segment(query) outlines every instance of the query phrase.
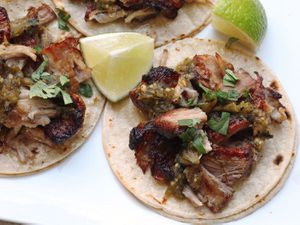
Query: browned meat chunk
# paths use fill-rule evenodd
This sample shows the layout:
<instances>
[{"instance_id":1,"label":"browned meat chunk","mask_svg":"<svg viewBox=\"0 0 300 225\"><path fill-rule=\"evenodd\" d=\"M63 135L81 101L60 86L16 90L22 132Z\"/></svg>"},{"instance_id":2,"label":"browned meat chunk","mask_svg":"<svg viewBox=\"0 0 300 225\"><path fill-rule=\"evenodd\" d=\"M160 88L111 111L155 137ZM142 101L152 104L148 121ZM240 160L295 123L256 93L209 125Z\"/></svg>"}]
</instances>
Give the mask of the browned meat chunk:
<instances>
[{"instance_id":1,"label":"browned meat chunk","mask_svg":"<svg viewBox=\"0 0 300 225\"><path fill-rule=\"evenodd\" d=\"M256 82L254 78L251 77L249 73L242 69L239 69L239 70L235 72L236 77L239 79L236 84L234 89L238 91L239 93L243 93L244 90L248 90L253 87L254 87L255 83Z\"/></svg>"},{"instance_id":2,"label":"browned meat chunk","mask_svg":"<svg viewBox=\"0 0 300 225\"><path fill-rule=\"evenodd\" d=\"M46 4L42 4L40 7L36 8L32 7L28 9L28 14L24 17L11 22L10 24L11 26L12 37L16 37L19 36L27 30L33 27L41 26L46 24L52 21L56 18L55 12L51 9L51 7Z\"/></svg>"},{"instance_id":3,"label":"browned meat chunk","mask_svg":"<svg viewBox=\"0 0 300 225\"><path fill-rule=\"evenodd\" d=\"M72 105L68 106L67 105L60 116L53 119L52 118L50 123L44 127L44 131L46 136L51 139L51 141L57 144L62 143L64 142L75 134L82 127L84 120L85 112L86 108L84 102L80 96L75 94L71 95L73 101Z\"/></svg>"},{"instance_id":4,"label":"browned meat chunk","mask_svg":"<svg viewBox=\"0 0 300 225\"><path fill-rule=\"evenodd\" d=\"M189 184L200 200L202 202L213 212L216 213L222 210L227 204L233 196L233 190L225 184L223 183L212 174L203 167L199 166L200 167L190 167L184 170Z\"/></svg>"},{"instance_id":5,"label":"browned meat chunk","mask_svg":"<svg viewBox=\"0 0 300 225\"><path fill-rule=\"evenodd\" d=\"M99 6L96 2L89 2L87 6L87 10L85 16L85 21L90 21L94 20L101 24L109 23L117 20L126 16L127 16L127 12L118 5L116 4L100 4L100 9L96 7Z\"/></svg>"},{"instance_id":6,"label":"browned meat chunk","mask_svg":"<svg viewBox=\"0 0 300 225\"><path fill-rule=\"evenodd\" d=\"M209 139L211 141L214 143L221 143L228 139L232 136L243 130L248 128L250 126L250 122L245 118L243 117L231 116L229 123L227 134L228 135L223 135L216 132L207 127L206 128Z\"/></svg>"},{"instance_id":7,"label":"browned meat chunk","mask_svg":"<svg viewBox=\"0 0 300 225\"><path fill-rule=\"evenodd\" d=\"M142 5L142 3L146 0L121 0L119 1L123 4L122 5L129 8L130 7L134 7Z\"/></svg>"},{"instance_id":8,"label":"browned meat chunk","mask_svg":"<svg viewBox=\"0 0 300 225\"><path fill-rule=\"evenodd\" d=\"M265 93L265 87L263 85L263 79L257 72L257 78L255 83L255 87L254 87L251 89L250 90L251 97L253 101L253 102L257 108L264 110L266 110L266 103L265 98L266 100Z\"/></svg>"},{"instance_id":9,"label":"browned meat chunk","mask_svg":"<svg viewBox=\"0 0 300 225\"><path fill-rule=\"evenodd\" d=\"M179 74L173 70L166 67L157 67L150 70L148 74L144 75L141 83L134 89L130 93L130 97L135 106L143 112L149 115L150 117L158 115L161 113L166 112L175 108L174 103L173 104L175 92L174 87L177 85L180 74Z\"/></svg>"},{"instance_id":10,"label":"browned meat chunk","mask_svg":"<svg viewBox=\"0 0 300 225\"><path fill-rule=\"evenodd\" d=\"M221 68L219 64L221 60L219 56L218 59L214 56L210 55L197 55L193 58L193 62L195 67L194 69L197 75L196 74L195 80L197 80L197 82L210 89L213 90L221 89L225 70L226 69L222 68L224 64L223 63Z\"/></svg>"},{"instance_id":11,"label":"browned meat chunk","mask_svg":"<svg viewBox=\"0 0 300 225\"><path fill-rule=\"evenodd\" d=\"M28 46L33 47L37 46L40 44L42 44L41 37L43 32L42 29L40 29L36 27L32 28L23 32L20 36L14 37L16 38L11 39L11 43Z\"/></svg>"},{"instance_id":12,"label":"browned meat chunk","mask_svg":"<svg viewBox=\"0 0 300 225\"><path fill-rule=\"evenodd\" d=\"M178 12L179 9L183 6L184 2L183 0L145 0L145 2L144 4L149 7L153 8L160 12L161 12L161 14L167 18L172 19L173 19L177 16Z\"/></svg>"},{"instance_id":13,"label":"browned meat chunk","mask_svg":"<svg viewBox=\"0 0 300 225\"><path fill-rule=\"evenodd\" d=\"M281 104L279 100L282 98L282 95L276 91L270 88L266 88L265 90L266 94L266 98L268 105L268 111L272 120L277 122L280 123L287 119L286 108Z\"/></svg>"},{"instance_id":14,"label":"browned meat chunk","mask_svg":"<svg viewBox=\"0 0 300 225\"><path fill-rule=\"evenodd\" d=\"M126 17L125 22L130 22L135 19L142 20L150 17L160 12L165 18L174 19L177 15L180 8L184 5L185 1L181 0L121 0L117 1L111 0L107 0L109 1L101 2L89 1L87 4L87 8L85 16L85 20L88 21L95 20L100 23L107 23L112 22L118 19Z\"/></svg>"},{"instance_id":15,"label":"browned meat chunk","mask_svg":"<svg viewBox=\"0 0 300 225\"><path fill-rule=\"evenodd\" d=\"M196 74L195 80L202 85L212 90L216 90L219 89L223 91L227 91L233 89L230 87L228 87L223 84L223 78L225 74L226 69L231 70L238 79L234 88L238 92L242 95L244 90L248 90L255 86L255 79L252 78L249 73L242 69L235 70L233 65L224 60L217 52L215 56L209 55L196 55L193 60L193 63L195 67Z\"/></svg>"},{"instance_id":16,"label":"browned meat chunk","mask_svg":"<svg viewBox=\"0 0 300 225\"><path fill-rule=\"evenodd\" d=\"M271 88L267 88L263 86L263 78L257 73L256 72L257 77L256 82L254 87L250 89L250 95L255 106L260 109L264 111L270 115L270 118L274 121L280 123L285 120L287 119L285 107L281 104L279 100L280 100L282 96L277 92Z\"/></svg>"},{"instance_id":17,"label":"browned meat chunk","mask_svg":"<svg viewBox=\"0 0 300 225\"><path fill-rule=\"evenodd\" d=\"M165 67L157 67L150 70L148 74L144 75L142 80L140 84L134 89L130 93L130 97L135 106L145 113L151 118L155 117L161 114L180 107L189 108L191 103L196 104L198 100L199 95L197 91L193 89L189 76L184 76L177 72L172 69Z\"/></svg>"},{"instance_id":18,"label":"browned meat chunk","mask_svg":"<svg viewBox=\"0 0 300 225\"><path fill-rule=\"evenodd\" d=\"M177 85L180 74L175 71L172 69L165 67L160 66L160 67L153 68L145 75L143 75L142 80L144 82L148 85L150 85L154 83L159 83L162 87L166 87L173 88Z\"/></svg>"},{"instance_id":19,"label":"browned meat chunk","mask_svg":"<svg viewBox=\"0 0 300 225\"><path fill-rule=\"evenodd\" d=\"M140 123L137 127L133 128L130 133L129 145L130 149L135 150L135 154L137 161L137 163L140 167L144 173L145 173L148 168L150 161L148 154L149 148L149 142L153 140L156 133L155 133L153 125L151 123L143 124L145 123Z\"/></svg>"},{"instance_id":20,"label":"browned meat chunk","mask_svg":"<svg viewBox=\"0 0 300 225\"><path fill-rule=\"evenodd\" d=\"M81 52L77 49L78 43L78 39L74 38L68 38L60 42L51 44L46 48L42 50L42 54L46 55L48 58L48 69L55 74L60 74L58 75L64 74L68 76L70 80L70 91L76 93L78 92L79 87L79 83L83 82L91 77L91 71L85 64Z\"/></svg>"},{"instance_id":21,"label":"browned meat chunk","mask_svg":"<svg viewBox=\"0 0 300 225\"><path fill-rule=\"evenodd\" d=\"M88 1L87 3L85 17L84 16L85 21L89 21L93 20L93 15L92 15L95 10L97 10L97 4L93 1Z\"/></svg>"},{"instance_id":22,"label":"browned meat chunk","mask_svg":"<svg viewBox=\"0 0 300 225\"><path fill-rule=\"evenodd\" d=\"M11 34L10 23L8 15L6 9L0 6L0 45L4 40L8 40L9 41Z\"/></svg>"},{"instance_id":23,"label":"browned meat chunk","mask_svg":"<svg viewBox=\"0 0 300 225\"><path fill-rule=\"evenodd\" d=\"M214 145L212 151L205 155L201 159L201 165L206 168L209 172L215 176L221 181L229 186L233 186L237 182L246 177L250 176L252 166L254 162L253 157L253 152L252 148L250 144L245 143L245 144L237 146L228 147L224 146L220 146Z\"/></svg>"},{"instance_id":24,"label":"browned meat chunk","mask_svg":"<svg viewBox=\"0 0 300 225\"><path fill-rule=\"evenodd\" d=\"M157 130L157 132L169 138L174 137L181 133L182 129L185 129L182 127L180 127L179 122L181 120L192 119L196 119L199 121L199 125L204 123L205 121L206 123L207 118L206 114L199 108L188 109L184 108L181 108L173 110L161 115L154 120L154 125Z\"/></svg>"},{"instance_id":25,"label":"browned meat chunk","mask_svg":"<svg viewBox=\"0 0 300 225\"><path fill-rule=\"evenodd\" d=\"M174 177L173 165L175 164L175 158L181 146L181 142L179 138L168 139L155 131L155 129L151 123L143 124L143 123L138 126L132 129L130 133L130 142L129 147L135 151L135 156L138 164L144 172L150 167L152 176L158 181L167 182L171 181Z\"/></svg>"}]
</instances>

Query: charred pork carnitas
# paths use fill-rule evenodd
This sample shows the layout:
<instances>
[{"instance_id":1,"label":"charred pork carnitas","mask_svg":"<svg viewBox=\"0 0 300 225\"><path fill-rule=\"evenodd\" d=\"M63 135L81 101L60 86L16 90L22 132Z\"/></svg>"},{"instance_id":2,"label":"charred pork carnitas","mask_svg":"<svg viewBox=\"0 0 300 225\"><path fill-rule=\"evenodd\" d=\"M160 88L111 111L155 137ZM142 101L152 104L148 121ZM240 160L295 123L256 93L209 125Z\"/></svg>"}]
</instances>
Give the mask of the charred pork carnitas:
<instances>
[{"instance_id":1,"label":"charred pork carnitas","mask_svg":"<svg viewBox=\"0 0 300 225\"><path fill-rule=\"evenodd\" d=\"M56 149L60 149L64 147L64 143L76 134L83 125L85 116L86 106L80 95L79 86L91 77L91 70L85 65L81 53L78 49L78 39L69 37L59 42L53 43L47 46L39 45L39 35L33 35L25 37L29 33L43 30L42 26L52 21L56 16L52 9L47 4L43 4L37 8L31 7L25 17L14 21L10 21L4 8L0 8L0 42L0 65L0 140L6 140L2 142L1 147L8 149L16 150L19 154L18 158L24 163L31 159L33 149L28 149L24 140L30 140L50 146ZM27 153L22 152L22 148L16 147L20 142ZM40 47L40 52L32 47L33 42L36 47ZM21 43L26 39L31 44Z\"/></svg>"},{"instance_id":2,"label":"charred pork carnitas","mask_svg":"<svg viewBox=\"0 0 300 225\"><path fill-rule=\"evenodd\" d=\"M187 199L197 207L205 205L214 213L221 212L233 196L236 186L250 175L252 169L259 158L264 140L272 137L268 127L273 123L280 123L287 118L286 109L280 102L281 95L274 89L264 86L262 77L256 72L252 76L246 71L241 68L236 69L217 53L213 55L196 55L191 59L187 59L174 70L166 67L160 67L152 68L148 74L144 75L141 82L130 93L130 97L135 106L149 117L149 121L141 123L130 132L130 148L135 151L137 163L144 173L150 168L152 176L157 180L167 185L166 198L171 195L181 199Z\"/></svg>"},{"instance_id":3,"label":"charred pork carnitas","mask_svg":"<svg viewBox=\"0 0 300 225\"><path fill-rule=\"evenodd\" d=\"M139 20L144 20L150 17L154 17L158 14L160 14L167 18L172 19L176 18L179 9L184 5L192 2L196 2L196 0L188 0L190 1L182 0L95 0L97 1L91 0L87 2L87 8L85 16L85 21L96 21L103 24L112 22L121 18L125 19L125 22L128 23Z\"/></svg>"},{"instance_id":4,"label":"charred pork carnitas","mask_svg":"<svg viewBox=\"0 0 300 225\"><path fill-rule=\"evenodd\" d=\"M11 26L12 38L17 37L21 35L25 32L34 27L40 27L52 21L56 18L56 16L53 10L48 5L44 4L41 5L41 6L37 8L33 7L29 8L26 16L22 18L20 18L14 21L11 21L10 26Z\"/></svg>"},{"instance_id":5,"label":"charred pork carnitas","mask_svg":"<svg viewBox=\"0 0 300 225\"><path fill-rule=\"evenodd\" d=\"M6 40L9 40L11 35L11 31L9 18L7 12L5 8L1 7L0 8L0 43L1 43Z\"/></svg>"},{"instance_id":6,"label":"charred pork carnitas","mask_svg":"<svg viewBox=\"0 0 300 225\"><path fill-rule=\"evenodd\" d=\"M43 44L41 40L41 36L43 32L43 26L44 26L56 19L56 15L54 11L47 4L43 4L38 7L33 7L29 8L26 16L12 21L11 22L9 18L6 9L0 6L0 44L6 41L10 43L28 46L38 46Z\"/></svg>"}]
</instances>

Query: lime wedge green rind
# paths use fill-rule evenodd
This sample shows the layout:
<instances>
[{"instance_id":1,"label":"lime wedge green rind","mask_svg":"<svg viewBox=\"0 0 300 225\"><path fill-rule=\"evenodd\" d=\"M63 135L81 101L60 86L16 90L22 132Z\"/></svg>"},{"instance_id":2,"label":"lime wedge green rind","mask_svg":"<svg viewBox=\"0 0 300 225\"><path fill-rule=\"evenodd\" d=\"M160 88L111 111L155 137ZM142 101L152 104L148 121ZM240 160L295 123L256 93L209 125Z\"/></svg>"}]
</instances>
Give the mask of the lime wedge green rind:
<instances>
[{"instance_id":1,"label":"lime wedge green rind","mask_svg":"<svg viewBox=\"0 0 300 225\"><path fill-rule=\"evenodd\" d=\"M260 1L256 0L218 0L213 10L213 14L231 23L235 26L240 30L248 35L258 46L264 37L267 27L267 19L265 11Z\"/></svg>"}]
</instances>

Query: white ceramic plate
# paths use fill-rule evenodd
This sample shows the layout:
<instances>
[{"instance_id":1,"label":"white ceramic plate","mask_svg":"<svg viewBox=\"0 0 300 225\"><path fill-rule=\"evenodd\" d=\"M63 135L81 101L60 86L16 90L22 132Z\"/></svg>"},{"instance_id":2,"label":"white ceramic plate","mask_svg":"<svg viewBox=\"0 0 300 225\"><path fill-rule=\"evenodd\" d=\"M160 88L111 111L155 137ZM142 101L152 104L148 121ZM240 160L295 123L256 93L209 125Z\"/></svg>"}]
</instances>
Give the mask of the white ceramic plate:
<instances>
[{"instance_id":1,"label":"white ceramic plate","mask_svg":"<svg viewBox=\"0 0 300 225\"><path fill-rule=\"evenodd\" d=\"M36 175L19 178L0 178L0 218L13 221L51 225L77 225L110 224L127 225L180 224L159 215L145 207L127 192L118 182L111 171L107 162L102 148L100 122L92 135L87 141L84 146L63 163L52 169ZM296 0L261 0L267 12L269 26L265 40L257 54L279 77L290 97L293 104L296 115L300 114L300 31L299 27L300 15L300 2ZM300 163L298 155L294 168L284 187L269 203L246 218L230 223L230 225L263 224L261 223L276 225L288 224L290 225L297 224L299 219L300 185ZM204 38L212 38L225 40L226 38L215 31L210 26L198 36Z\"/></svg>"}]
</instances>

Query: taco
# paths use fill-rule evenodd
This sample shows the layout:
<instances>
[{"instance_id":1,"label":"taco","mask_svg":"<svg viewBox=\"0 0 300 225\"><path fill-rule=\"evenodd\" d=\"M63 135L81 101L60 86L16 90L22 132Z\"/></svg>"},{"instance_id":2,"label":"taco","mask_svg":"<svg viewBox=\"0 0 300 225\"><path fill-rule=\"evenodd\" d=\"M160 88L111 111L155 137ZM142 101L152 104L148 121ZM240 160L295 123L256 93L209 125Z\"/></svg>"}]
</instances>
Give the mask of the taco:
<instances>
[{"instance_id":1,"label":"taco","mask_svg":"<svg viewBox=\"0 0 300 225\"><path fill-rule=\"evenodd\" d=\"M181 39L196 34L209 24L210 20L210 13L212 5L211 0L96 0L83 1L77 0L53 0L54 4L59 8L64 10L71 15L69 22L80 32L87 36L92 36L98 34L117 32L136 32L148 35L155 39L155 45L160 46L176 39Z\"/></svg>"},{"instance_id":2,"label":"taco","mask_svg":"<svg viewBox=\"0 0 300 225\"><path fill-rule=\"evenodd\" d=\"M78 38L74 37L74 32L68 32L58 29L57 17L49 0L49 5L42 1L14 1L14 5L9 1L2 1L0 9L0 102L1 106L0 115L0 175L6 176L30 174L50 167L61 161L83 144L93 129L100 115L105 99L99 94L91 80L91 71L85 64L78 48Z\"/></svg>"},{"instance_id":3,"label":"taco","mask_svg":"<svg viewBox=\"0 0 300 225\"><path fill-rule=\"evenodd\" d=\"M238 48L226 50L224 42L188 38L156 49L155 54L154 66L142 79L141 83L130 92L130 97L119 103L108 103L104 111L103 135L104 147L111 168L122 184L139 200L159 213L177 220L198 224L216 223L234 220L250 213L264 204L276 194L285 182L294 161L296 145L296 131L295 119L290 102L277 77L258 58Z\"/></svg>"}]
</instances>

